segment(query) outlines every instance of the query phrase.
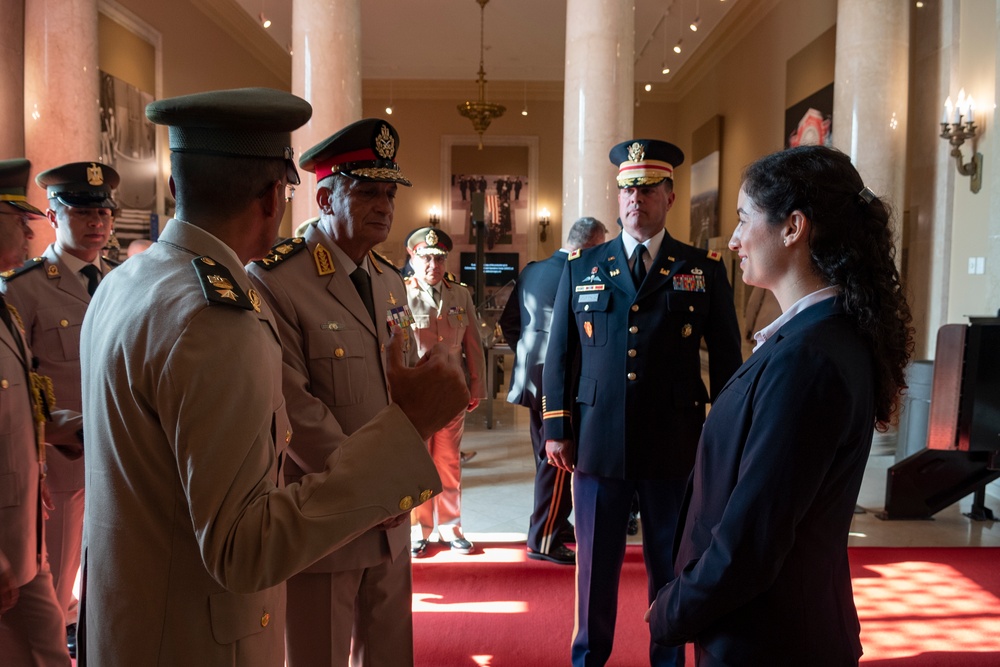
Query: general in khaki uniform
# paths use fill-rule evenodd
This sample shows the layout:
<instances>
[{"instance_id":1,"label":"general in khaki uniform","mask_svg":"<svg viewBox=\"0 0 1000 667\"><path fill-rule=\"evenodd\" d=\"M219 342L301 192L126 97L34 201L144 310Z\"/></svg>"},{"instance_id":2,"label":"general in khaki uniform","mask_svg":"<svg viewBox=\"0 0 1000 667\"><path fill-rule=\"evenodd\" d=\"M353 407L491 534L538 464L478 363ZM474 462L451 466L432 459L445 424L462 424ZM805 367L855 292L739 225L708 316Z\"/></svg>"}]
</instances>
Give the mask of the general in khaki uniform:
<instances>
[{"instance_id":1,"label":"general in khaki uniform","mask_svg":"<svg viewBox=\"0 0 1000 667\"><path fill-rule=\"evenodd\" d=\"M83 554L85 589L81 605L81 659L92 666L227 665L281 667L284 663L285 579L332 550L435 493L440 484L417 429L397 404L388 407L326 460L320 471L286 487L282 480L292 436L281 384L281 344L272 312L251 284L244 263L265 254L285 209L286 187L297 182L289 135L312 115L308 102L287 93L260 88L203 93L153 102L145 111L152 122L169 125L172 174L178 209L156 244L109 275L91 303L82 332L87 491Z\"/></svg>"},{"instance_id":2,"label":"general in khaki uniform","mask_svg":"<svg viewBox=\"0 0 1000 667\"><path fill-rule=\"evenodd\" d=\"M320 221L306 228L305 235L277 243L268 256L248 267L252 278L275 314L283 344L284 392L295 437L284 472L288 484L323 468L325 460L389 404L385 352L389 337L387 321L403 311L406 301L404 284L397 268L371 250L388 235L393 215L393 201L398 185L410 186L395 161L400 139L393 126L379 119L365 119L352 124L305 152L299 166L316 174ZM354 663L384 667L412 665L412 590L407 526L405 521L372 528L288 581L288 667L347 665L353 653Z\"/></svg>"},{"instance_id":3,"label":"general in khaki uniform","mask_svg":"<svg viewBox=\"0 0 1000 667\"><path fill-rule=\"evenodd\" d=\"M472 411L486 395L484 354L474 305L470 292L462 285L448 281L445 277L445 259L453 246L450 237L438 228L424 227L414 231L407 237L407 248L414 274L406 280L407 301L412 312L418 353L423 354L435 344L442 343L463 360L472 399L467 410ZM474 545L463 536L461 525L461 470L460 447L464 431L465 413L460 413L454 420L431 437L427 444L441 477L443 488L442 494L414 510L415 523L411 531L411 553L417 557L427 554L430 537L436 528L440 542L448 543L453 553L470 554Z\"/></svg>"},{"instance_id":4,"label":"general in khaki uniform","mask_svg":"<svg viewBox=\"0 0 1000 667\"><path fill-rule=\"evenodd\" d=\"M42 494L45 464L45 449L36 430L36 408L40 409L33 391L35 377L31 370L31 350L26 340L17 311L0 296L0 664L11 667L71 665L66 647L63 615L57 603L48 564L45 557ZM25 159L0 160L0 271L17 267L25 258L28 239L33 237L26 221L29 215L42 216L41 212L27 202L24 192L31 164Z\"/></svg>"},{"instance_id":5,"label":"general in khaki uniform","mask_svg":"<svg viewBox=\"0 0 1000 667\"><path fill-rule=\"evenodd\" d=\"M543 375L543 417L548 463L573 471L573 499L577 547L577 614L572 649L573 667L604 665L612 651L619 576L625 550L627 522L633 497L638 494L650 597L673 578L672 546L687 477L691 470L707 405L741 363L740 338L732 292L721 257L672 239L663 226L674 199L672 174L685 157L678 147L663 141L638 139L614 146L609 157L618 170L619 210L623 233L608 243L570 254L557 291ZM683 651L650 642L650 664L659 667L683 663ZM711 393L702 380L700 348L703 339L708 351Z\"/></svg>"},{"instance_id":6,"label":"general in khaki uniform","mask_svg":"<svg viewBox=\"0 0 1000 667\"><path fill-rule=\"evenodd\" d=\"M46 192L50 205L47 215L56 232L56 241L48 246L42 256L29 260L19 269L4 277L0 290L21 315L40 373L52 379L60 409L71 411L76 422L74 430L82 434L80 360L80 332L91 297L102 277L119 264L100 255L112 231L113 213L117 207L111 195L121 178L111 167L92 162L79 162L63 165L39 174L35 180ZM48 473L46 481L52 500L46 531L46 543L56 594L69 626L70 650L75 653L76 601L72 595L79 566L84 507L84 461L79 450L68 452L50 446L47 457Z\"/></svg>"}]
</instances>

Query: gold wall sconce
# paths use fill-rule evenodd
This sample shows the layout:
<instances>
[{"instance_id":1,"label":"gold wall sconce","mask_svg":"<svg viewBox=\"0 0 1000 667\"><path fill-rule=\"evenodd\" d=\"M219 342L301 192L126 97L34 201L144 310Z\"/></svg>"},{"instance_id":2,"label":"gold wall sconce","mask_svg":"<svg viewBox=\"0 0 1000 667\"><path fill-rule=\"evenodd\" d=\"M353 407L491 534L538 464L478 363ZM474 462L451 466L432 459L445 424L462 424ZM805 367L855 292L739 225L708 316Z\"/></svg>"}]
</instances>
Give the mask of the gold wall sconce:
<instances>
[{"instance_id":1,"label":"gold wall sconce","mask_svg":"<svg viewBox=\"0 0 1000 667\"><path fill-rule=\"evenodd\" d=\"M982 153L976 152L973 145L973 154L970 162L964 163L961 147L966 140L972 140L973 144L977 133L977 128L974 122L974 99L970 96L966 98L964 88L960 90L957 104L953 105L949 96L945 102L945 110L941 122L941 138L948 140L952 148L951 154L956 160L956 167L959 174L965 176L970 176L970 190L974 193L980 192L982 181L983 159Z\"/></svg>"}]
</instances>

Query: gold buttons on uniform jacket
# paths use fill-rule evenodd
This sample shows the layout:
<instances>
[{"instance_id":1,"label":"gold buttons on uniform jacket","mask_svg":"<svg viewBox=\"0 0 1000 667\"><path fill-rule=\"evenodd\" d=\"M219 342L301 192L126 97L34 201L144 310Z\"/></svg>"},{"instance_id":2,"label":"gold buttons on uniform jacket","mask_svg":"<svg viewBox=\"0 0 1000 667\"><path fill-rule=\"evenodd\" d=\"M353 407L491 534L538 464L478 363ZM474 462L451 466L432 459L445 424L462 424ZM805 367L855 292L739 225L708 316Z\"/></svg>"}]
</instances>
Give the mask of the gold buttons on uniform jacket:
<instances>
[{"instance_id":1,"label":"gold buttons on uniform jacket","mask_svg":"<svg viewBox=\"0 0 1000 667\"><path fill-rule=\"evenodd\" d=\"M634 372L631 372L627 374L627 378L630 380L635 380L637 376L636 375Z\"/></svg>"},{"instance_id":2,"label":"gold buttons on uniform jacket","mask_svg":"<svg viewBox=\"0 0 1000 667\"><path fill-rule=\"evenodd\" d=\"M425 502L430 499L433 495L433 491L429 489L426 489L421 492L419 497L421 502Z\"/></svg>"},{"instance_id":3,"label":"gold buttons on uniform jacket","mask_svg":"<svg viewBox=\"0 0 1000 667\"><path fill-rule=\"evenodd\" d=\"M636 349L632 348L634 349L629 349L627 353L629 357L635 357L637 353Z\"/></svg>"},{"instance_id":4,"label":"gold buttons on uniform jacket","mask_svg":"<svg viewBox=\"0 0 1000 667\"><path fill-rule=\"evenodd\" d=\"M441 337L439 334L438 338L438 342L443 342L444 339L442 335Z\"/></svg>"},{"instance_id":5,"label":"gold buttons on uniform jacket","mask_svg":"<svg viewBox=\"0 0 1000 667\"><path fill-rule=\"evenodd\" d=\"M334 356L339 359L344 357L345 355L345 351L341 348L337 348L334 352Z\"/></svg>"},{"instance_id":6,"label":"gold buttons on uniform jacket","mask_svg":"<svg viewBox=\"0 0 1000 667\"><path fill-rule=\"evenodd\" d=\"M629 332L633 334L637 333L638 331L638 327L634 325L629 328Z\"/></svg>"},{"instance_id":7,"label":"gold buttons on uniform jacket","mask_svg":"<svg viewBox=\"0 0 1000 667\"><path fill-rule=\"evenodd\" d=\"M399 505L399 509L405 511L410 510L413 506L413 498L407 495L400 500Z\"/></svg>"},{"instance_id":8,"label":"gold buttons on uniform jacket","mask_svg":"<svg viewBox=\"0 0 1000 667\"><path fill-rule=\"evenodd\" d=\"M631 309L633 312L637 312L639 310L639 306L637 304L633 304L631 307Z\"/></svg>"},{"instance_id":9,"label":"gold buttons on uniform jacket","mask_svg":"<svg viewBox=\"0 0 1000 667\"><path fill-rule=\"evenodd\" d=\"M3 379L1 380L0 381L0 388L5 389L9 388L9 383L7 379Z\"/></svg>"},{"instance_id":10,"label":"gold buttons on uniform jacket","mask_svg":"<svg viewBox=\"0 0 1000 667\"><path fill-rule=\"evenodd\" d=\"M290 442L292 435L292 431L289 429L286 430L285 438L285 442L286 444L290 443Z\"/></svg>"},{"instance_id":11,"label":"gold buttons on uniform jacket","mask_svg":"<svg viewBox=\"0 0 1000 667\"><path fill-rule=\"evenodd\" d=\"M270 616L268 612L264 612L261 617L260 621L261 627L267 627L267 624L268 626L270 620Z\"/></svg>"},{"instance_id":12,"label":"gold buttons on uniform jacket","mask_svg":"<svg viewBox=\"0 0 1000 667\"><path fill-rule=\"evenodd\" d=\"M63 318L60 322L60 326L64 328L68 327L69 323L68 320L64 319Z\"/></svg>"}]
</instances>

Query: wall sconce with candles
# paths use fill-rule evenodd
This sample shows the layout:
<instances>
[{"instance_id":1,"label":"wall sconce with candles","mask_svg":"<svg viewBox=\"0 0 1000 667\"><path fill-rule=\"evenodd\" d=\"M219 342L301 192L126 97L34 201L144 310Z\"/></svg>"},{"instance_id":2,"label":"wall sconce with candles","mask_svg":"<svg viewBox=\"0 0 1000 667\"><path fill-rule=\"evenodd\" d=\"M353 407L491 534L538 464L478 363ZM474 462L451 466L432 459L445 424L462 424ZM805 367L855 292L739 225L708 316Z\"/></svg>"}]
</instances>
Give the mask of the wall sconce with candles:
<instances>
[{"instance_id":1,"label":"wall sconce with candles","mask_svg":"<svg viewBox=\"0 0 1000 667\"><path fill-rule=\"evenodd\" d=\"M547 238L547 234L546 230L550 223L550 211L546 208L541 208L540 215L538 223L540 232L540 241L544 242Z\"/></svg>"},{"instance_id":2,"label":"wall sconce with candles","mask_svg":"<svg viewBox=\"0 0 1000 667\"><path fill-rule=\"evenodd\" d=\"M429 213L429 218L428 222L431 227L438 227L440 223L440 209L435 205L430 208Z\"/></svg>"},{"instance_id":3,"label":"wall sconce with candles","mask_svg":"<svg viewBox=\"0 0 1000 667\"><path fill-rule=\"evenodd\" d=\"M973 155L970 163L963 163L961 147L966 140L975 140L977 130L974 120L974 102L971 96L966 98L964 89L960 89L958 102L953 106L949 95L945 102L945 110L941 122L941 138L948 140L952 147L951 155L956 159L956 165L959 175L971 176L970 189L973 193L977 193L981 190L983 162L983 157L981 153L976 152L973 145Z\"/></svg>"}]
</instances>

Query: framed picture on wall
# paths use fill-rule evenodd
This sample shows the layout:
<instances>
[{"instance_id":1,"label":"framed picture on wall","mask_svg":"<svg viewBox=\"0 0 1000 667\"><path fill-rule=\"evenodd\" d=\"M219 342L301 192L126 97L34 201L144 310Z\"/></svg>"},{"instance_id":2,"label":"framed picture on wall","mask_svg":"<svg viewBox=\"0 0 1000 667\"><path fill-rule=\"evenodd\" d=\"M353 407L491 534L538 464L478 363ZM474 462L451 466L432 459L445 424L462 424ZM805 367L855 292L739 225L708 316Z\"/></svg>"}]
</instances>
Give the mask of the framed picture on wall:
<instances>
[{"instance_id":1,"label":"framed picture on wall","mask_svg":"<svg viewBox=\"0 0 1000 667\"><path fill-rule=\"evenodd\" d=\"M719 236L719 189L721 162L721 144L722 116L715 116L696 130L692 138L691 195L690 234L689 243L697 247L708 249L710 239Z\"/></svg>"},{"instance_id":2,"label":"framed picture on wall","mask_svg":"<svg viewBox=\"0 0 1000 667\"><path fill-rule=\"evenodd\" d=\"M832 120L834 99L833 94L833 83L830 84L790 107L786 110L785 121L786 148L804 145L818 145L831 146L832 136Z\"/></svg>"}]
</instances>

